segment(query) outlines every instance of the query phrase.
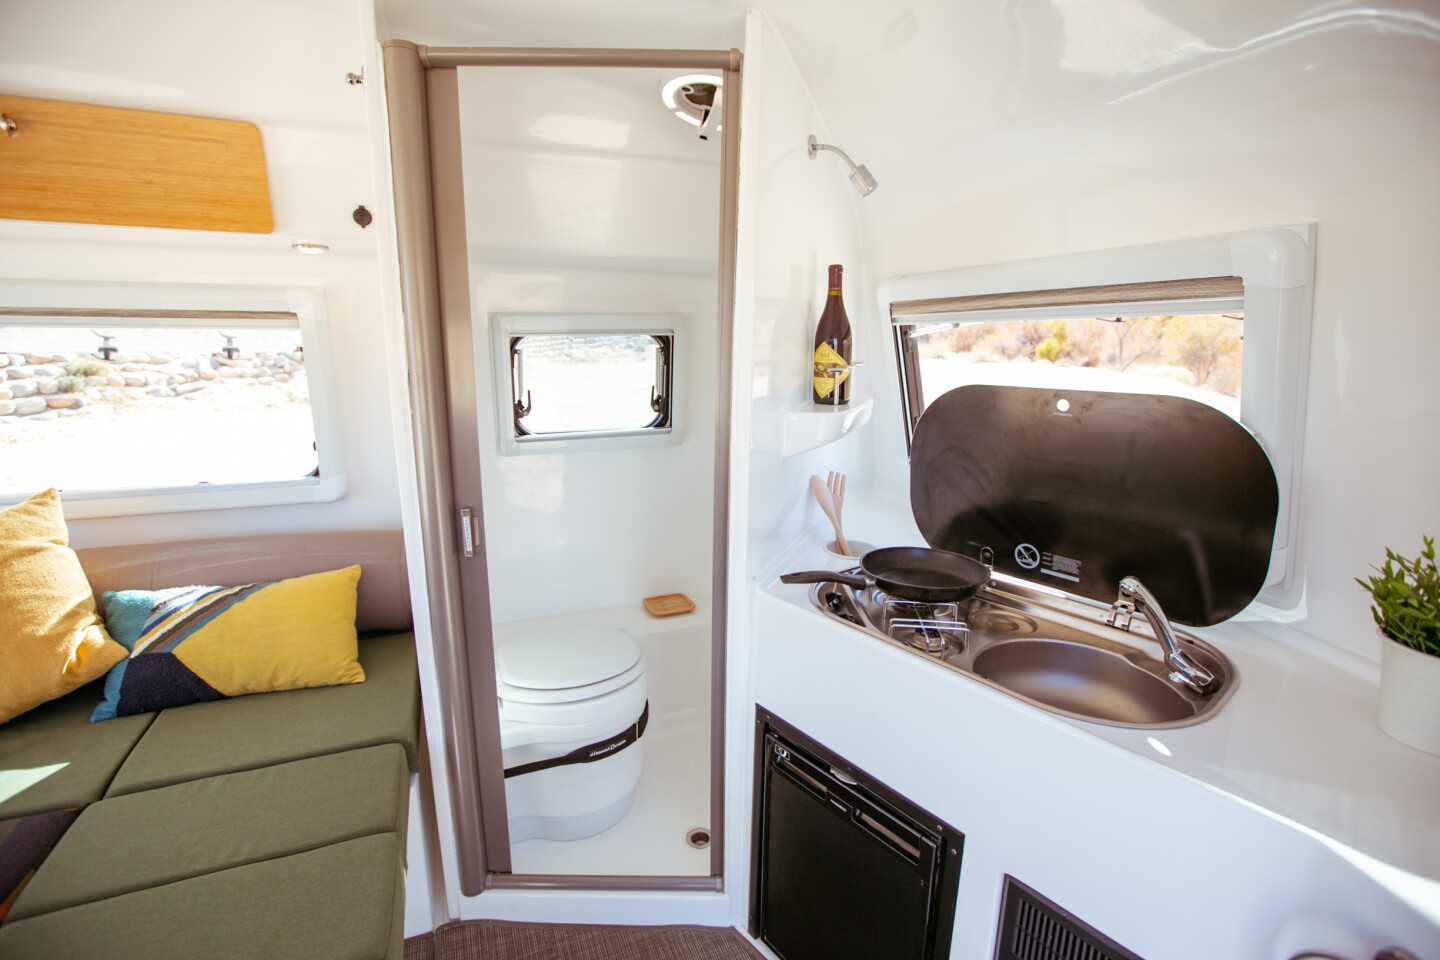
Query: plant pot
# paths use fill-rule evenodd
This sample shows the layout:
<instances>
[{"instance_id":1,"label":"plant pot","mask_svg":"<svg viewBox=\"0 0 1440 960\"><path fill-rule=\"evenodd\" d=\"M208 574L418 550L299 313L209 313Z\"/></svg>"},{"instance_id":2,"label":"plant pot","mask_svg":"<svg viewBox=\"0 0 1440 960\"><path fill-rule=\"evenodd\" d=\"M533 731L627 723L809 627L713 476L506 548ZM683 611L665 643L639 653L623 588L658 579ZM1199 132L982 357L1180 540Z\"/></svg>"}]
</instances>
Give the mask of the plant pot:
<instances>
[{"instance_id":1,"label":"plant pot","mask_svg":"<svg viewBox=\"0 0 1440 960\"><path fill-rule=\"evenodd\" d=\"M1380 695L1378 721L1381 730L1402 743L1431 754L1440 755L1440 658L1403 645L1381 632L1382 644Z\"/></svg>"}]
</instances>

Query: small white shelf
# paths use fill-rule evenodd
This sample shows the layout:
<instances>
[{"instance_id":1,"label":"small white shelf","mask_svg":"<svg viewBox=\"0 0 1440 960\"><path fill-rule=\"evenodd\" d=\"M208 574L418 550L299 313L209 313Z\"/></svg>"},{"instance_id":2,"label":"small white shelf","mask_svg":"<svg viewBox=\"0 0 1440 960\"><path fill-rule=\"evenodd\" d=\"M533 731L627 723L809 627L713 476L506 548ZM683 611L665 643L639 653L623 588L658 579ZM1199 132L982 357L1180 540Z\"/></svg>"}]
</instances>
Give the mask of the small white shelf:
<instances>
[{"instance_id":1,"label":"small white shelf","mask_svg":"<svg viewBox=\"0 0 1440 960\"><path fill-rule=\"evenodd\" d=\"M787 407L782 411L779 435L779 455L784 459L835 442L869 422L874 406L873 398L854 396L846 406L832 408L807 402Z\"/></svg>"}]
</instances>

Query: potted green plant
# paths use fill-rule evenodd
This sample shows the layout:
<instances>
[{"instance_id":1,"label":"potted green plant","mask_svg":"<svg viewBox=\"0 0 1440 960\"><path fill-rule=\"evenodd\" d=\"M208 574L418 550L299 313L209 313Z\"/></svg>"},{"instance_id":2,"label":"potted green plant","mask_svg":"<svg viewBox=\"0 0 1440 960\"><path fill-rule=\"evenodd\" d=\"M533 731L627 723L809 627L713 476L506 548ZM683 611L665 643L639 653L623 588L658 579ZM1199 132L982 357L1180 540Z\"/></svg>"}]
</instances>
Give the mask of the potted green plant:
<instances>
[{"instance_id":1,"label":"potted green plant","mask_svg":"<svg viewBox=\"0 0 1440 960\"><path fill-rule=\"evenodd\" d=\"M1412 560L1387 549L1384 566L1376 569L1376 574L1357 582L1373 597L1372 613L1382 636L1381 683L1378 722L1383 731L1401 742L1432 754L1440 754L1440 573L1437 569L1434 537L1423 537L1424 549Z\"/></svg>"}]
</instances>

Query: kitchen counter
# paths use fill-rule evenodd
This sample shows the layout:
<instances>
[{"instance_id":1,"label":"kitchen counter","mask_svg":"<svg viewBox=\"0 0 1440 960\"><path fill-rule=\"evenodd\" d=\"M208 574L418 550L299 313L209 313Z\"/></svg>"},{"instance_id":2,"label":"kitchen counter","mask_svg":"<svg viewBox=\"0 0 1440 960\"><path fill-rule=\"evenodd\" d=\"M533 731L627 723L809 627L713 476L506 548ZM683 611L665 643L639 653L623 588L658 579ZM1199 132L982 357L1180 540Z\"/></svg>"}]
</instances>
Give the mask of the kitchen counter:
<instances>
[{"instance_id":1,"label":"kitchen counter","mask_svg":"<svg viewBox=\"0 0 1440 960\"><path fill-rule=\"evenodd\" d=\"M965 831L985 823L978 795L957 799L951 791L986 789L933 767L954 764L1032 794L1054 791L1053 774L1039 758L1056 751L1057 762L1084 756L1081 782L1065 784L1049 803L1034 801L1031 817L1072 819L1081 806L1105 810L1086 824L1103 836L1108 828L1143 831L1153 845L1132 868L1164 874L1172 863L1191 897L1213 881L1217 898L1231 895L1254 883L1255 895L1288 901L1297 914L1276 927L1251 919L1241 942L1250 947L1269 937L1275 950L1208 955L1279 957L1285 949L1337 949L1343 940L1355 956L1395 941L1425 957L1440 957L1440 760L1402 745L1382 733L1375 722L1378 668L1278 624L1243 618L1192 632L1226 653L1241 678L1231 698L1213 717L1194 726L1159 730L1126 729L1059 717L826 617L812 606L807 586L779 584L779 572L854 565L823 550L830 530L815 527L756 577L757 700L804 729L808 713L816 737L854 741L826 744ZM858 538L879 545L924 544L902 499L856 490L847 499L848 526ZM831 711L820 698L791 695L773 672L807 675L865 703L872 728ZM1076 882L1076 894L1060 902L1128 945L1163 936L1159 927L1140 922L1129 943L1121 934L1136 917L1132 904L1108 926L1079 906L1086 884ZM1036 830L1019 822L1021 803L995 807L991 838L1015 832L1027 844ZM913 739L919 731L927 751L906 742L903 752L931 769L921 771L894 758L895 737ZM1118 858L1134 837L1101 837L1098 855ZM1170 944L1153 956L1190 956ZM1049 866L1060 889L1074 882ZM968 909L983 915L989 900ZM957 949L967 935L957 923ZM954 956L971 956L976 942Z\"/></svg>"}]
</instances>

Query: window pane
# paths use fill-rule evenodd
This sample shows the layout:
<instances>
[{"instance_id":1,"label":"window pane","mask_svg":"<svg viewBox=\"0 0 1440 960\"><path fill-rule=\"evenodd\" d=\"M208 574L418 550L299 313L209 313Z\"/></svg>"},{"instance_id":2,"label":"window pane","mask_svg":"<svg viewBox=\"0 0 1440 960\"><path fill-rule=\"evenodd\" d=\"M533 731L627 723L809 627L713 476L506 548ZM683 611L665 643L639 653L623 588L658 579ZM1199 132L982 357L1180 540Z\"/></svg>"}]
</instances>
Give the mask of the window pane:
<instances>
[{"instance_id":1,"label":"window pane","mask_svg":"<svg viewBox=\"0 0 1440 960\"><path fill-rule=\"evenodd\" d=\"M299 327L236 328L230 341L214 328L147 327L100 327L108 342L85 326L12 326L0 330L0 493L24 494L53 485L67 491L95 491L298 479L317 471L315 438Z\"/></svg>"},{"instance_id":2,"label":"window pane","mask_svg":"<svg viewBox=\"0 0 1440 960\"><path fill-rule=\"evenodd\" d=\"M1204 402L1239 420L1243 320L1239 314L1091 319L1021 320L912 327L903 334L914 339L918 354L921 392L924 406L953 387L974 383L1176 395Z\"/></svg>"},{"instance_id":3,"label":"window pane","mask_svg":"<svg viewBox=\"0 0 1440 960\"><path fill-rule=\"evenodd\" d=\"M663 395L664 385L657 385L657 353L660 348L655 336L641 334L570 335L523 335L517 349L523 356L517 362L523 376L523 392L516 399L528 400L531 411L520 420L524 429L534 434L545 434L644 429L655 424L658 415L651 405L652 392Z\"/></svg>"}]
</instances>

